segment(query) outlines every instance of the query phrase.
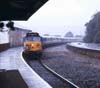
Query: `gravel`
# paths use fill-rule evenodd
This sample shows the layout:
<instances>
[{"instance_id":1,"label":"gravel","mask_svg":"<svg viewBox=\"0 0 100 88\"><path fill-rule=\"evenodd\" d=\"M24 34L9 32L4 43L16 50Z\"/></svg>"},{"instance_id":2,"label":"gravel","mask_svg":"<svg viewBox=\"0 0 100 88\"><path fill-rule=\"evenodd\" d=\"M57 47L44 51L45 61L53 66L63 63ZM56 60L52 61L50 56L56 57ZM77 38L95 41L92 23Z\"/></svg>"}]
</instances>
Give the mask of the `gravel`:
<instances>
[{"instance_id":1,"label":"gravel","mask_svg":"<svg viewBox=\"0 0 100 88\"><path fill-rule=\"evenodd\" d=\"M56 47L48 48L44 50L43 59L42 61L51 68L64 77L68 79L77 85L81 88L100 88L100 59L98 58L92 58L88 56L82 55L77 54L67 50L67 48L65 51L66 46L65 48L65 44L64 46L60 46Z\"/></svg>"},{"instance_id":2,"label":"gravel","mask_svg":"<svg viewBox=\"0 0 100 88\"><path fill-rule=\"evenodd\" d=\"M66 49L66 45L60 45L62 46L52 47L44 49L43 53L42 62L49 66L52 69L58 73L72 82L77 85L81 88L100 88L100 59L98 58L93 58L85 55L81 55L70 51ZM51 86L53 86L53 88L69 88L65 86L67 85L65 84L64 84L58 79L48 72L42 67L40 65L37 60L33 60L29 61L29 63L34 70L45 80L49 83L50 83Z\"/></svg>"}]
</instances>

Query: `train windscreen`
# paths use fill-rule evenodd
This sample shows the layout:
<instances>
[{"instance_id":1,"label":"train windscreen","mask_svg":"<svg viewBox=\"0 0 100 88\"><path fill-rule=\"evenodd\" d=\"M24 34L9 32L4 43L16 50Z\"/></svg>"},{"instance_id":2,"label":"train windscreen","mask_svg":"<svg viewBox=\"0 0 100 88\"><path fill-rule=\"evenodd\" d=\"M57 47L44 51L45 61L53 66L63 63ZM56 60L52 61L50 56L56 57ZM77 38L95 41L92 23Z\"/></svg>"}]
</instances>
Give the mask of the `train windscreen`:
<instances>
[{"instance_id":1,"label":"train windscreen","mask_svg":"<svg viewBox=\"0 0 100 88\"><path fill-rule=\"evenodd\" d=\"M31 41L41 41L41 38L39 37L26 37L22 40L24 40L24 42Z\"/></svg>"}]
</instances>

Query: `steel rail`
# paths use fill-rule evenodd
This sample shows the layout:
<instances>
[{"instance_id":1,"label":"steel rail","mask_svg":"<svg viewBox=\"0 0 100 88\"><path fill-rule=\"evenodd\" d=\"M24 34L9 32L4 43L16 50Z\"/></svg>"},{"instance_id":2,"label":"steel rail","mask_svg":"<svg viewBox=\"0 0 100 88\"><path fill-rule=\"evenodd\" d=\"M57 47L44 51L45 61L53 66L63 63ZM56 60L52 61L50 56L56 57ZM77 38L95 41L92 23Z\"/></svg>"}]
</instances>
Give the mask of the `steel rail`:
<instances>
[{"instance_id":1,"label":"steel rail","mask_svg":"<svg viewBox=\"0 0 100 88\"><path fill-rule=\"evenodd\" d=\"M60 79L69 85L70 88L81 88L79 87L75 84L70 81L59 74L55 72L55 71L50 68L45 64L40 60L42 59L39 59L39 61L42 66L49 71L58 78Z\"/></svg>"}]
</instances>

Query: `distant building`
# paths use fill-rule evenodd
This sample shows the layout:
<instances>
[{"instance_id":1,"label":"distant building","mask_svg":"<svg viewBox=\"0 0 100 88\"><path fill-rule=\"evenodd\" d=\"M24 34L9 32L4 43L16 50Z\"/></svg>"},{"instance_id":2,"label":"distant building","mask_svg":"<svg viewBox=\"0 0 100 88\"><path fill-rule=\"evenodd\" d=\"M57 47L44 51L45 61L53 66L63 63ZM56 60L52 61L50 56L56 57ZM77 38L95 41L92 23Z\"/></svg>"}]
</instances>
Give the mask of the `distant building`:
<instances>
[{"instance_id":1,"label":"distant building","mask_svg":"<svg viewBox=\"0 0 100 88\"><path fill-rule=\"evenodd\" d=\"M51 36L48 34L44 34L44 36Z\"/></svg>"},{"instance_id":2,"label":"distant building","mask_svg":"<svg viewBox=\"0 0 100 88\"><path fill-rule=\"evenodd\" d=\"M9 39L10 47L20 46L23 45L23 37L27 34L25 33L32 32L31 30L19 28L17 27L16 26L14 31L9 31Z\"/></svg>"},{"instance_id":3,"label":"distant building","mask_svg":"<svg viewBox=\"0 0 100 88\"><path fill-rule=\"evenodd\" d=\"M69 31L69 32L66 33L64 37L74 37L73 33Z\"/></svg>"}]
</instances>

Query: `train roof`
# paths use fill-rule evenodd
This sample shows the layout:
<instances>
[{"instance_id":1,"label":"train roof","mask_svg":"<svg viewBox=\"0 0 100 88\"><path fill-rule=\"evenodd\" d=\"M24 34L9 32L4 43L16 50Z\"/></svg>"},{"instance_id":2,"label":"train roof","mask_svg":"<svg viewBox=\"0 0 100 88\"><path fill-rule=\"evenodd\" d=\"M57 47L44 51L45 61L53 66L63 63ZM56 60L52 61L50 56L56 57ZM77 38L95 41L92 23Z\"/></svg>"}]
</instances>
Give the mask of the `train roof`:
<instances>
[{"instance_id":1,"label":"train roof","mask_svg":"<svg viewBox=\"0 0 100 88\"><path fill-rule=\"evenodd\" d=\"M35 32L29 32L31 33L27 33L26 36L27 37L36 36L40 37L39 33Z\"/></svg>"},{"instance_id":2,"label":"train roof","mask_svg":"<svg viewBox=\"0 0 100 88\"><path fill-rule=\"evenodd\" d=\"M36 12L39 8L45 4L48 0L0 0L0 12L1 10L0 15L0 21L15 20L28 20L29 17Z\"/></svg>"}]
</instances>

